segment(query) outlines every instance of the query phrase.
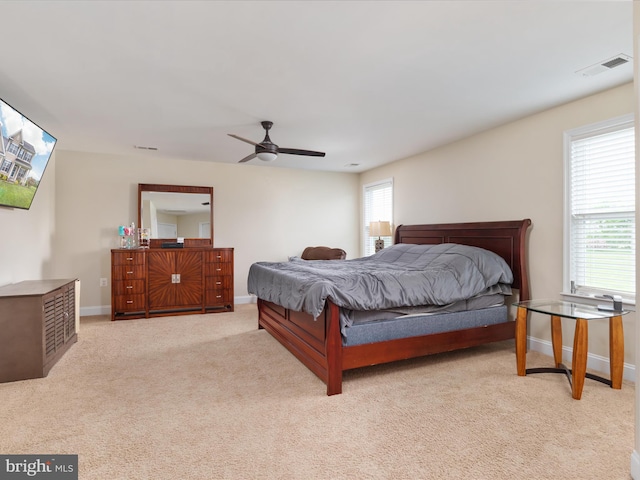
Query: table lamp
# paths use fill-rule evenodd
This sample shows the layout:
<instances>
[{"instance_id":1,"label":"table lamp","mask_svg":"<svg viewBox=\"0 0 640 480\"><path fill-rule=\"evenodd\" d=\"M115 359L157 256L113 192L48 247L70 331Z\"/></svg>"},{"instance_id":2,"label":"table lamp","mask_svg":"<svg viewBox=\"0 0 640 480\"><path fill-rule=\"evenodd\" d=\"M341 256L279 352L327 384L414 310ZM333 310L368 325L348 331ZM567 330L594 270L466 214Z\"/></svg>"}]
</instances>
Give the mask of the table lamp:
<instances>
[{"instance_id":1,"label":"table lamp","mask_svg":"<svg viewBox=\"0 0 640 480\"><path fill-rule=\"evenodd\" d=\"M391 236L391 225L389 221L375 221L369 223L369 236L373 237L377 236L378 238L375 242L375 252L378 252L384 248L384 240L381 239L382 236Z\"/></svg>"}]
</instances>

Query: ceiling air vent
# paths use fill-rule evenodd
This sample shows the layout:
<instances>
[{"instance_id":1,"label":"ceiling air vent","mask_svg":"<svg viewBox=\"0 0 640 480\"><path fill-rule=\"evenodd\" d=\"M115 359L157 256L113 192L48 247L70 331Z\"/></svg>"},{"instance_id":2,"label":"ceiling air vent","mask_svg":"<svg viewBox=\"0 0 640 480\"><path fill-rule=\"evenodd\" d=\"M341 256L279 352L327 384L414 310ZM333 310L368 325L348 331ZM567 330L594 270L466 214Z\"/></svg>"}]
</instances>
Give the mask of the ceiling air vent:
<instances>
[{"instance_id":1,"label":"ceiling air vent","mask_svg":"<svg viewBox=\"0 0 640 480\"><path fill-rule=\"evenodd\" d=\"M632 59L632 57L624 54L620 54L616 56L603 61L596 64L574 72L583 76L593 76L610 70L616 67L629 63Z\"/></svg>"},{"instance_id":2,"label":"ceiling air vent","mask_svg":"<svg viewBox=\"0 0 640 480\"><path fill-rule=\"evenodd\" d=\"M602 66L609 68L613 68L623 64L629 62L629 60L620 56L618 56L610 60L603 63L602 62Z\"/></svg>"}]
</instances>

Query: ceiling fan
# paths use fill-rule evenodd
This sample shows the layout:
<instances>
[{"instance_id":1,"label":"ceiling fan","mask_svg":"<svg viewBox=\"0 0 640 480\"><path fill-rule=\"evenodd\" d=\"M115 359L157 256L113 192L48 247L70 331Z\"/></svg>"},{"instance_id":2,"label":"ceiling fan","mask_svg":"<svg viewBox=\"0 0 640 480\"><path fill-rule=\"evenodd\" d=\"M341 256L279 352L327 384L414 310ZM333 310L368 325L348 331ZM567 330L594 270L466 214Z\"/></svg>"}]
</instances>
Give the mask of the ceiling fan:
<instances>
[{"instance_id":1,"label":"ceiling fan","mask_svg":"<svg viewBox=\"0 0 640 480\"><path fill-rule=\"evenodd\" d=\"M269 137L269 131L273 125L273 122L269 121L262 121L261 123L266 132L263 142L257 143L233 134L227 134L230 136L237 139L255 146L255 152L240 160L238 163L242 163L247 162L257 157L261 160L269 162L275 160L279 153L297 155L325 157L325 153L316 151L287 148L283 148L273 143Z\"/></svg>"}]
</instances>

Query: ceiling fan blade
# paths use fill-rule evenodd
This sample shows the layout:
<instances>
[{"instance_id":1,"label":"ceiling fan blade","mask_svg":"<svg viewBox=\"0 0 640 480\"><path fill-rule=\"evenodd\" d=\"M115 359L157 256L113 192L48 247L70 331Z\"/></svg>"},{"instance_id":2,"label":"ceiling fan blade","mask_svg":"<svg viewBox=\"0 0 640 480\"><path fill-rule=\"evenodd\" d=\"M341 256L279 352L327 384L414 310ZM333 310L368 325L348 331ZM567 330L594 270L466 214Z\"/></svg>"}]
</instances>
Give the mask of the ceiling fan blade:
<instances>
[{"instance_id":1,"label":"ceiling fan blade","mask_svg":"<svg viewBox=\"0 0 640 480\"><path fill-rule=\"evenodd\" d=\"M324 152L297 149L285 148L278 148L278 152L280 153L296 155L315 156L322 157L326 156Z\"/></svg>"},{"instance_id":2,"label":"ceiling fan blade","mask_svg":"<svg viewBox=\"0 0 640 480\"><path fill-rule=\"evenodd\" d=\"M227 134L230 136L246 143L256 146L259 144L257 143L252 141L241 137L237 135L233 134Z\"/></svg>"},{"instance_id":3,"label":"ceiling fan blade","mask_svg":"<svg viewBox=\"0 0 640 480\"><path fill-rule=\"evenodd\" d=\"M238 163L242 163L247 162L253 159L254 158L256 158L257 154L255 153L253 153L240 160Z\"/></svg>"}]
</instances>

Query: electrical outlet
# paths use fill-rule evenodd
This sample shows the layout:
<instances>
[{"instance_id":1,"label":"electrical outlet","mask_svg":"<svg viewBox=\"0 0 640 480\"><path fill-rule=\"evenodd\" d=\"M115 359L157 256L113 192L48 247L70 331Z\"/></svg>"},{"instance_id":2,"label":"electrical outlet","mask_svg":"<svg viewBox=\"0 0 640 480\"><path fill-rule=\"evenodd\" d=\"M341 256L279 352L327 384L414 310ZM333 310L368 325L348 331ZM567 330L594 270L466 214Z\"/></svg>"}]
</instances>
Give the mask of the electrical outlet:
<instances>
[{"instance_id":1,"label":"electrical outlet","mask_svg":"<svg viewBox=\"0 0 640 480\"><path fill-rule=\"evenodd\" d=\"M102 287L106 287L108 285L107 278L100 278L100 286Z\"/></svg>"}]
</instances>

